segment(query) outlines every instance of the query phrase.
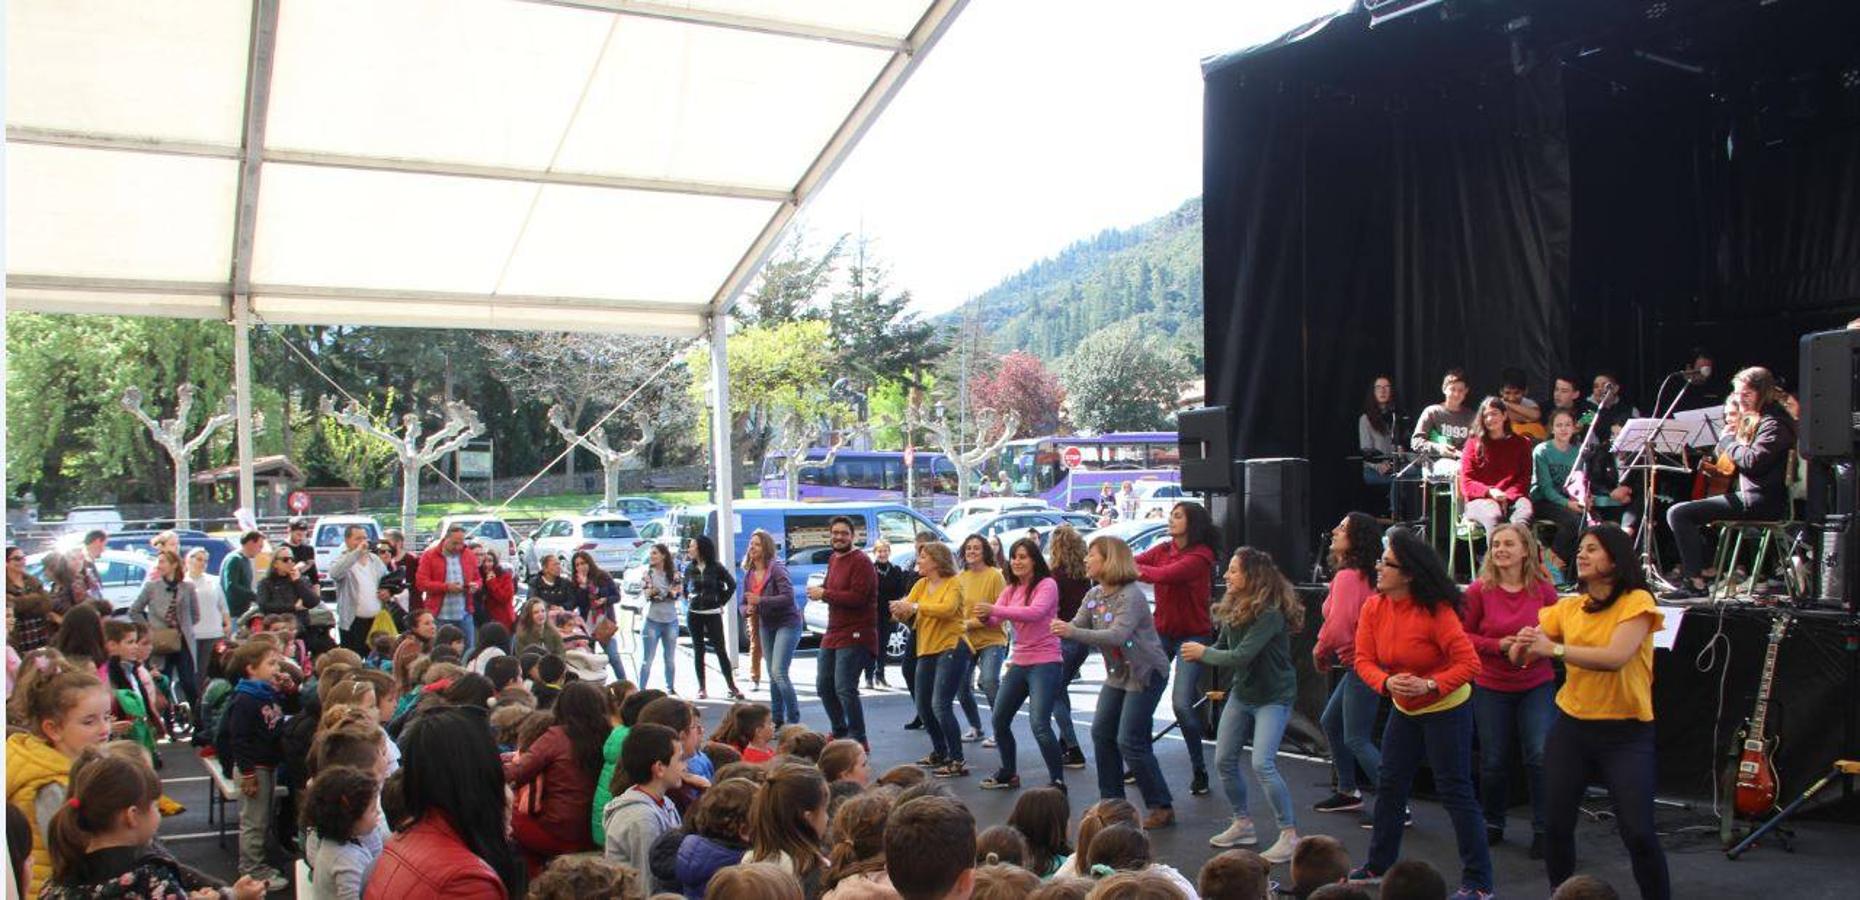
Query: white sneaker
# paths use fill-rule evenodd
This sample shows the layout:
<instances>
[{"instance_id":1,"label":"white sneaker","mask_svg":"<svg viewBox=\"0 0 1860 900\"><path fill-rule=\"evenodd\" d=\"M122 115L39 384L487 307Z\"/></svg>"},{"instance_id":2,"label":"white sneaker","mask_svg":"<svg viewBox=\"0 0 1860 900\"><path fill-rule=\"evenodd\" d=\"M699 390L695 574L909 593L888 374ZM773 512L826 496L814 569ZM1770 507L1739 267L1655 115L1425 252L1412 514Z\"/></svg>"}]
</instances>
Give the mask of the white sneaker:
<instances>
[{"instance_id":1,"label":"white sneaker","mask_svg":"<svg viewBox=\"0 0 1860 900\"><path fill-rule=\"evenodd\" d=\"M1277 840L1270 848L1260 854L1261 858L1274 865L1288 863L1292 858L1299 838L1282 831Z\"/></svg>"},{"instance_id":2,"label":"white sneaker","mask_svg":"<svg viewBox=\"0 0 1860 900\"><path fill-rule=\"evenodd\" d=\"M1219 848L1229 848L1246 845L1253 845L1257 843L1256 829L1251 819L1244 817L1235 817L1227 829L1209 839L1209 845Z\"/></svg>"}]
</instances>

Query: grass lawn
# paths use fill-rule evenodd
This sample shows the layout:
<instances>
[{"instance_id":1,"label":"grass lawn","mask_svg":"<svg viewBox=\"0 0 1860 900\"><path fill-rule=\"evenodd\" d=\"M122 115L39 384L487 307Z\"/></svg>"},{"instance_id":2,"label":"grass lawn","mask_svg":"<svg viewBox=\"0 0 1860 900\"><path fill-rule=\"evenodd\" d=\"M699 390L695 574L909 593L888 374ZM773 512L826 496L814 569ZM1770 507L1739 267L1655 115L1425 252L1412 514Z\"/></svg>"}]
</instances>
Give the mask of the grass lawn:
<instances>
[{"instance_id":1,"label":"grass lawn","mask_svg":"<svg viewBox=\"0 0 1860 900\"><path fill-rule=\"evenodd\" d=\"M543 518L557 514L569 513L578 514L601 501L602 495L597 493L545 496L521 496L504 508L507 518ZM424 532L435 528L443 516L474 512L480 508L466 501L421 503L417 516L417 527ZM707 502L709 494L703 490L634 493L626 496L650 496L670 506ZM399 507L395 506L366 508L361 512L372 515L386 527L398 525ZM751 487L745 490L746 497L759 497L759 488Z\"/></svg>"}]
</instances>

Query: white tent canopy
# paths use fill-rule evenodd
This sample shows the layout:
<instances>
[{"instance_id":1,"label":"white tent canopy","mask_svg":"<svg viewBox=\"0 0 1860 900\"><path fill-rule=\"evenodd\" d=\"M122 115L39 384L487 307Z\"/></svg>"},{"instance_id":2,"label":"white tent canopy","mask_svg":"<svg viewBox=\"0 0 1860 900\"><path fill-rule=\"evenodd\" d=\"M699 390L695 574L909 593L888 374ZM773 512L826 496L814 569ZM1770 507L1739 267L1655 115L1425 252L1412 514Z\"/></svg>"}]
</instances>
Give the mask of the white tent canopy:
<instances>
[{"instance_id":1,"label":"white tent canopy","mask_svg":"<svg viewBox=\"0 0 1860 900\"><path fill-rule=\"evenodd\" d=\"M820 187L963 5L958 0L393 0L11 0L8 32L7 273L8 309L237 319L248 308L272 323L599 330L695 336L741 292L794 212Z\"/></svg>"}]
</instances>

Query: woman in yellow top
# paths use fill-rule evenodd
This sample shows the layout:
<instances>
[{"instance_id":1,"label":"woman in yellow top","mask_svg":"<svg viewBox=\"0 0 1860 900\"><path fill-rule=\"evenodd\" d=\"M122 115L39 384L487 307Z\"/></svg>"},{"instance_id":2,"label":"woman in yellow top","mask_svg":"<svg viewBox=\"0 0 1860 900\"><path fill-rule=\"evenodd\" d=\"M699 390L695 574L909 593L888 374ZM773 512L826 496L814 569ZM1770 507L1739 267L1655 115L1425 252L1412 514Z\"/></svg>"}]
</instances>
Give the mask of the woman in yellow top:
<instances>
[{"instance_id":1,"label":"woman in yellow top","mask_svg":"<svg viewBox=\"0 0 1860 900\"><path fill-rule=\"evenodd\" d=\"M906 598L891 603L892 618L912 623L916 639L916 700L918 715L933 743L932 753L918 762L944 777L967 773L957 724L951 704L973 657L962 636L969 606L965 603L951 551L940 542L930 541L921 545L915 565L919 576Z\"/></svg>"},{"instance_id":2,"label":"woman in yellow top","mask_svg":"<svg viewBox=\"0 0 1860 900\"><path fill-rule=\"evenodd\" d=\"M985 735L973 688L979 670L981 691L993 706L998 689L1001 671L1009 646L1003 625L986 625L974 612L978 604L995 602L1005 590L1005 578L997 563L998 557L991 542L978 534L971 534L959 545L963 568L956 577L961 586L965 604L965 640L971 652L971 661L957 696L972 728L959 739L964 742L982 741L984 747L995 747L994 740Z\"/></svg>"},{"instance_id":3,"label":"woman in yellow top","mask_svg":"<svg viewBox=\"0 0 1860 900\"><path fill-rule=\"evenodd\" d=\"M1579 803L1591 778L1606 785L1615 803L1618 827L1642 898L1665 900L1671 895L1668 867L1654 827L1655 737L1652 695L1653 667L1652 634L1663 627L1663 616L1657 608L1629 536L1615 524L1605 524L1585 530L1578 545L1575 564L1582 591L1540 611L1540 623L1500 642L1512 662L1523 665L1538 657L1563 660L1568 678L1556 697L1558 713L1546 740L1544 755L1546 811L1545 858L1547 876L1554 889L1575 870L1574 833Z\"/></svg>"}]
</instances>

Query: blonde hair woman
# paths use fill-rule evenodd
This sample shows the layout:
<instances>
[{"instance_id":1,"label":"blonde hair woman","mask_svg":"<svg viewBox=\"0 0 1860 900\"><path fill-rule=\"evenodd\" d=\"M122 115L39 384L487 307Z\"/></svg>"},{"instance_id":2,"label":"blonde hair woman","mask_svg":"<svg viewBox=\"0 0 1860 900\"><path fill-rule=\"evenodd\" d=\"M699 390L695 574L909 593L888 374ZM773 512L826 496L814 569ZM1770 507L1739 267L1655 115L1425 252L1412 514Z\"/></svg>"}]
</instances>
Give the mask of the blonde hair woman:
<instances>
[{"instance_id":1,"label":"blonde hair woman","mask_svg":"<svg viewBox=\"0 0 1860 900\"><path fill-rule=\"evenodd\" d=\"M1150 729L1154 713L1168 680L1168 665L1148 602L1137 585L1138 570L1129 548L1122 540L1107 536L1091 540L1086 555L1087 575L1097 584L1085 596L1080 610L1070 622L1056 620L1051 627L1054 634L1100 649L1108 669L1091 728L1101 798L1123 797L1125 767L1132 771L1149 812L1143 824L1147 828L1168 827L1174 820L1172 799L1151 746Z\"/></svg>"},{"instance_id":2,"label":"blonde hair woman","mask_svg":"<svg viewBox=\"0 0 1860 900\"><path fill-rule=\"evenodd\" d=\"M789 674L793 653L799 641L802 619L789 573L779 558L774 540L766 530L758 529L751 534L743 564L742 590L745 607L753 618L755 633L767 662L771 691L771 709L776 726L798 722L800 714L797 696Z\"/></svg>"},{"instance_id":3,"label":"blonde hair woman","mask_svg":"<svg viewBox=\"0 0 1860 900\"><path fill-rule=\"evenodd\" d=\"M1544 784L1544 745L1555 714L1555 673L1548 659L1527 660L1522 666L1511 663L1507 653L1516 633L1538 624L1541 611L1557 603L1557 597L1542 568L1539 544L1529 527L1509 523L1496 526L1488 538L1488 552L1478 577L1465 593L1462 617L1465 632L1480 656L1481 671L1474 679L1473 709L1479 744L1480 792L1488 843L1502 842L1508 805L1509 763L1515 746L1521 753L1530 791L1532 834L1530 852L1532 859L1542 858L1545 825Z\"/></svg>"},{"instance_id":4,"label":"blonde hair woman","mask_svg":"<svg viewBox=\"0 0 1860 900\"><path fill-rule=\"evenodd\" d=\"M1070 621L1076 616L1091 583L1086 574L1085 559L1087 551L1085 542L1074 526L1063 524L1055 528L1048 540L1048 563L1059 592L1058 621ZM1064 765L1070 768L1083 768L1086 762L1074 724L1069 697L1069 687L1077 678L1082 666L1090 654L1090 648L1076 641L1061 640L1062 687L1054 705L1054 717L1061 744Z\"/></svg>"},{"instance_id":5,"label":"blonde hair woman","mask_svg":"<svg viewBox=\"0 0 1860 900\"><path fill-rule=\"evenodd\" d=\"M952 707L969 667L970 651L962 638L967 611L954 560L948 548L939 542L926 542L919 548L916 564L919 577L907 597L892 604L892 617L912 623L917 639L916 701L919 718L932 741L932 752L918 763L935 769L940 776L966 775L960 731Z\"/></svg>"}]
</instances>

